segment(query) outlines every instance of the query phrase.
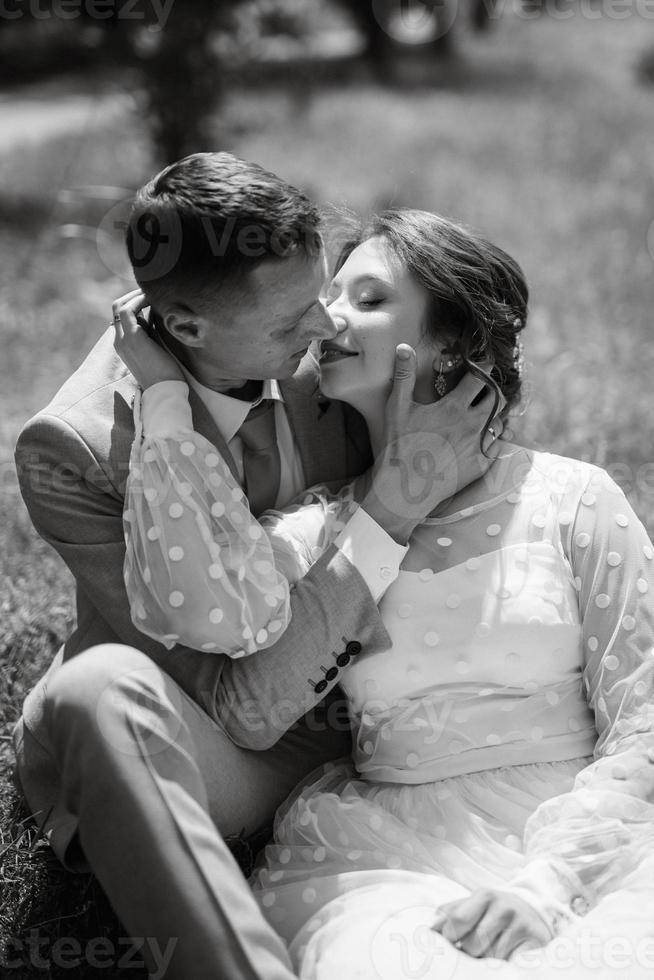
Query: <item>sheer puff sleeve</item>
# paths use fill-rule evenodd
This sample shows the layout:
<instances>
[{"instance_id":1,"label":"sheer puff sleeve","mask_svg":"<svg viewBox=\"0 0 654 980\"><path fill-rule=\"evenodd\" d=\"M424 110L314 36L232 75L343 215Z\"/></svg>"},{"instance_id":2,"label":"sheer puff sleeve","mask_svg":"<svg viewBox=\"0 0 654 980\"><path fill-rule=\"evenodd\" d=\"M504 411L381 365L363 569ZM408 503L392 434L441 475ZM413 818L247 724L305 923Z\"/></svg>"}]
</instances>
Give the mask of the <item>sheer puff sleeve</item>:
<instances>
[{"instance_id":1,"label":"sheer puff sleeve","mask_svg":"<svg viewBox=\"0 0 654 980\"><path fill-rule=\"evenodd\" d=\"M238 658L274 644L290 620L289 585L277 568L270 540L250 513L246 497L213 445L193 429L187 384L170 380L151 387L143 400L138 394L134 404L136 433L131 455L123 516L126 545L124 575L133 621L137 628L171 649L177 643Z\"/></svg>"},{"instance_id":2,"label":"sheer puff sleeve","mask_svg":"<svg viewBox=\"0 0 654 980\"><path fill-rule=\"evenodd\" d=\"M595 715L598 738L592 763L578 774L572 791L543 803L528 820L525 837L526 866L510 885L543 914L555 934L564 920L583 914L605 894L642 876L645 862L654 852L654 550L645 530L620 489L605 472L590 466L590 476L573 500L564 500L560 513L563 548L571 568L579 598L584 661L583 682L586 695Z\"/></svg>"},{"instance_id":3,"label":"sheer puff sleeve","mask_svg":"<svg viewBox=\"0 0 654 980\"><path fill-rule=\"evenodd\" d=\"M350 486L335 495L320 487L306 492L298 502L282 511L267 511L258 521L251 515L245 495L214 446L194 430L185 382L170 381L151 386L143 398L137 396L134 407L136 435L132 449L123 516L126 547L124 577L135 627L170 648L179 643L197 649L241 657L275 644L290 622L290 589L333 542L357 507Z\"/></svg>"}]
</instances>

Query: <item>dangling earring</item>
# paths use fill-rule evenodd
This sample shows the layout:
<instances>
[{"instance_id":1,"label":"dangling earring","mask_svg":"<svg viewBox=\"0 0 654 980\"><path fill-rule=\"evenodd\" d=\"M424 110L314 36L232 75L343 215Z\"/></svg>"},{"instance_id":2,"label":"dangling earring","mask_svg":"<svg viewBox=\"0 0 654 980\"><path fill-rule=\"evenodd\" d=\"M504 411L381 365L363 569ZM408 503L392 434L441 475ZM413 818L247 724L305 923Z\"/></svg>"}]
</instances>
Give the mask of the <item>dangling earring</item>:
<instances>
[{"instance_id":1,"label":"dangling earring","mask_svg":"<svg viewBox=\"0 0 654 980\"><path fill-rule=\"evenodd\" d=\"M444 348L440 355L440 359L435 358L432 366L435 373L434 386L435 391L440 399L447 393L447 382L444 367L446 368L448 373L454 368L459 359L450 349ZM439 359L439 364L438 369L435 365Z\"/></svg>"}]
</instances>

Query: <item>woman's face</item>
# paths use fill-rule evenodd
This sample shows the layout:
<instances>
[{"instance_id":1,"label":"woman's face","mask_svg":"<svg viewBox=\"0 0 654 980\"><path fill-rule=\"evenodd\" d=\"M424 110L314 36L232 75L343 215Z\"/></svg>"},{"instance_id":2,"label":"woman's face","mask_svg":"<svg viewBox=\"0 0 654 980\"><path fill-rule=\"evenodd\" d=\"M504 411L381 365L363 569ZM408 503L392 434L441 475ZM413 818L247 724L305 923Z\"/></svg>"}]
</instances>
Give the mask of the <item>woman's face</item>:
<instances>
[{"instance_id":1,"label":"woman's face","mask_svg":"<svg viewBox=\"0 0 654 980\"><path fill-rule=\"evenodd\" d=\"M320 362L322 391L329 397L354 403L373 393L388 393L394 372L395 350L398 343L406 343L415 348L418 360L416 394L417 400L428 400L432 387L432 363L437 351L433 340L426 331L426 319L429 297L426 289L419 284L391 251L382 237L374 237L356 247L329 286L326 301L327 309L339 332L335 339L322 341ZM426 398L419 398L419 388L428 394Z\"/></svg>"}]
</instances>

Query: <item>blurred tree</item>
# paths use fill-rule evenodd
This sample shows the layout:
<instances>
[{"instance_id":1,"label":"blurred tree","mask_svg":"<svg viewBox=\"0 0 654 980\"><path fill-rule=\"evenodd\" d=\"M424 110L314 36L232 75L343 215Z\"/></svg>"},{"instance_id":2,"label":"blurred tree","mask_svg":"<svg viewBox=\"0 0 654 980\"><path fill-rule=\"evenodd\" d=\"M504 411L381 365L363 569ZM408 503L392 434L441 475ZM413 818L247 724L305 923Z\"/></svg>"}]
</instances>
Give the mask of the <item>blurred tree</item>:
<instances>
[{"instance_id":1,"label":"blurred tree","mask_svg":"<svg viewBox=\"0 0 654 980\"><path fill-rule=\"evenodd\" d=\"M637 65L637 72L641 80L647 83L654 83L654 48L651 48L642 55Z\"/></svg>"},{"instance_id":2,"label":"blurred tree","mask_svg":"<svg viewBox=\"0 0 654 980\"><path fill-rule=\"evenodd\" d=\"M120 62L126 61L140 71L145 95L145 112L159 162L166 163L196 151L206 149L210 120L214 115L223 91L220 57L213 41L218 31L228 29L233 9L239 1L224 2L208 0L178 0L170 5L167 19L163 25L154 20L154 5L141 1L142 20L127 15L134 10L133 0L116 0L113 17L105 22L105 30L109 32L116 59Z\"/></svg>"},{"instance_id":3,"label":"blurred tree","mask_svg":"<svg viewBox=\"0 0 654 980\"><path fill-rule=\"evenodd\" d=\"M141 58L152 134L155 145L163 162L177 159L189 153L208 148L206 144L209 120L216 108L222 94L221 73L218 55L211 45L213 33L225 24L229 5L198 0L185 0L173 4L166 26L158 32L150 50L146 46Z\"/></svg>"}]
</instances>

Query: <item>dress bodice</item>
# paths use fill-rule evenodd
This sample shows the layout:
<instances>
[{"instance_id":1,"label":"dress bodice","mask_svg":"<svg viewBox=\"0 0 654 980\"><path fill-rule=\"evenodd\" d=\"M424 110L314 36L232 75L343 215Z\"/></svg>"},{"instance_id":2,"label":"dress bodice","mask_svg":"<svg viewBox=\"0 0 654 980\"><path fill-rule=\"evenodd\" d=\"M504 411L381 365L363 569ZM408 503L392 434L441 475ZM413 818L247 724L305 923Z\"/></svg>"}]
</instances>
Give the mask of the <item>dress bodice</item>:
<instances>
[{"instance_id":1,"label":"dress bodice","mask_svg":"<svg viewBox=\"0 0 654 980\"><path fill-rule=\"evenodd\" d=\"M402 571L381 602L384 622L394 644L390 650L372 657L362 656L343 679L355 722L354 764L365 778L395 782L422 782L517 762L556 761L591 754L598 734L582 688L583 655L577 596L568 563L550 542L542 541L502 548L434 574L430 570Z\"/></svg>"}]
</instances>

